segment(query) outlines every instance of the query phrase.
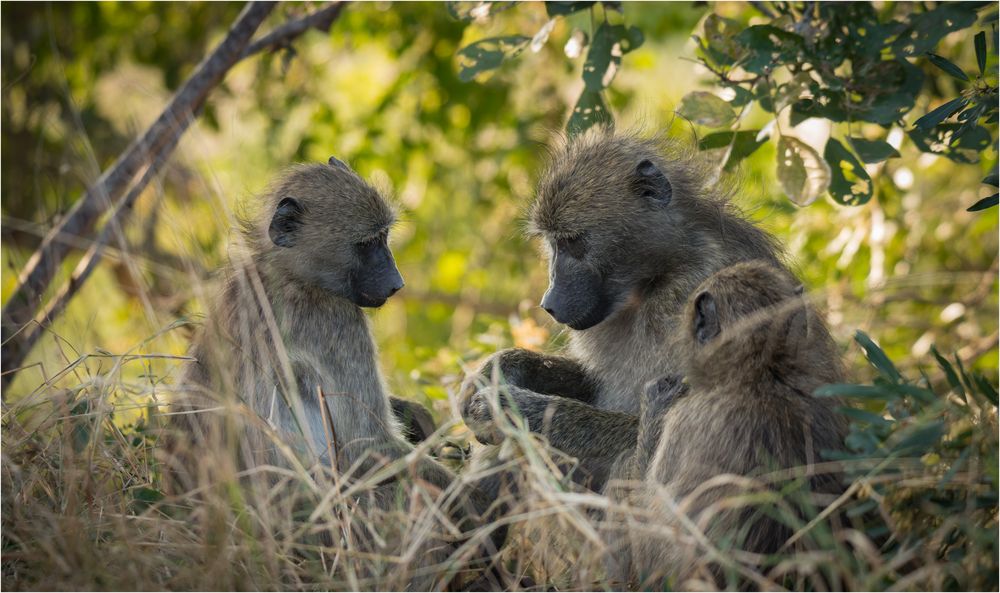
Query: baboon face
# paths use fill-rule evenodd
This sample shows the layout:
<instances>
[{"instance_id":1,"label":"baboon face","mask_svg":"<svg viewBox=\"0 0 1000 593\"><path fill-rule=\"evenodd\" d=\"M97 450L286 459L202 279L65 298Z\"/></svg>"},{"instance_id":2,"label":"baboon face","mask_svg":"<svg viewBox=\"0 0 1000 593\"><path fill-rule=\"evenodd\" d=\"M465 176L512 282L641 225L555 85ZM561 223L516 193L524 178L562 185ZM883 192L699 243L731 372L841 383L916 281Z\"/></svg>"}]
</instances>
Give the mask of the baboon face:
<instances>
[{"instance_id":1,"label":"baboon face","mask_svg":"<svg viewBox=\"0 0 1000 593\"><path fill-rule=\"evenodd\" d=\"M626 138L585 136L567 148L566 155L558 155L542 180L531 213L533 232L542 238L543 249L548 257L550 284L540 305L558 321L576 330L584 330L596 325L627 305L640 299L643 291L679 257L678 247L686 243L683 215L676 207L675 193L677 186L665 163L641 142Z\"/></svg>"},{"instance_id":2,"label":"baboon face","mask_svg":"<svg viewBox=\"0 0 1000 593\"><path fill-rule=\"evenodd\" d=\"M297 280L347 299L362 307L379 307L404 284L388 245L388 233L396 217L393 209L377 190L370 186L345 164L332 157L327 165L312 165L296 167L273 191L275 201L267 227L267 235L273 245L272 256L283 264Z\"/></svg>"}]
</instances>

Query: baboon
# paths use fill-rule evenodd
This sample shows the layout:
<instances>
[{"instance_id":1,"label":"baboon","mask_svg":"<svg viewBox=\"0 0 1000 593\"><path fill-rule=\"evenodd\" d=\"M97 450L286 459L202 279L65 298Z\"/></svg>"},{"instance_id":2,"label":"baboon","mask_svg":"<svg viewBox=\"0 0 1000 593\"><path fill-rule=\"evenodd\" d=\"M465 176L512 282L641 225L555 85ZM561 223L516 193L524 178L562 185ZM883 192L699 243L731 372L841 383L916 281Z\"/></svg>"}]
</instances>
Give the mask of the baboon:
<instances>
[{"instance_id":1,"label":"baboon","mask_svg":"<svg viewBox=\"0 0 1000 593\"><path fill-rule=\"evenodd\" d=\"M169 417L178 436L170 439L180 466L222 446L237 450L236 460L242 469L300 464L307 469L318 465L357 475L413 452L393 417L370 326L362 307L379 307L404 285L388 245L388 235L396 214L388 201L344 163L332 157L328 163L293 166L264 196L260 214L245 221L242 236L246 249L232 257L219 298L213 303L191 353L196 360L179 383L185 394ZM437 489L446 490L456 478L449 470L424 456L413 462L417 476ZM472 489L464 491L477 513L487 506L484 498ZM177 474L192 481L184 485L192 489L204 479L183 466Z\"/></svg>"},{"instance_id":2,"label":"baboon","mask_svg":"<svg viewBox=\"0 0 1000 593\"><path fill-rule=\"evenodd\" d=\"M839 352L822 321L802 294L802 287L789 274L767 262L752 261L725 268L700 285L686 304L678 342L686 353L686 382L672 374L648 386L640 427L640 446L633 457L630 472L645 483L627 499L633 507L653 514L652 525L670 524L674 529L631 529L631 552L613 544L609 562L611 576L643 588L662 584L668 576L680 587L706 551L685 539L678 512L703 529L713 545L721 541L756 554L773 554L793 535L786 523L749 505L727 505L722 501L750 491L774 491L775 485L763 481L749 486L718 478L722 474L744 479L768 471L804 467L811 495L827 495L827 504L843 491L838 476L828 471L812 471L815 464L823 460L821 452L842 449L847 427L836 400L811 396L818 386L843 380Z\"/></svg>"},{"instance_id":3,"label":"baboon","mask_svg":"<svg viewBox=\"0 0 1000 593\"><path fill-rule=\"evenodd\" d=\"M672 140L645 139L607 127L596 127L557 148L539 183L536 197L530 208L530 234L539 238L549 266L550 284L540 305L558 321L569 326L569 350L563 355L541 354L519 349L504 350L490 357L462 386L462 416L481 442L495 444L498 438L490 410L492 370L496 367L505 383L501 404L515 406L532 431L545 433L552 446L580 460L581 469L574 476L599 492L619 457L636 449L639 406L644 385L668 372L681 372L684 350L672 339L684 302L697 285L717 270L743 260L762 259L782 267L776 241L739 214L730 201L730 190L707 181L711 176L693 148ZM498 474L482 486L493 493L499 489L503 476ZM481 464L494 454L488 449L479 452Z\"/></svg>"}]
</instances>

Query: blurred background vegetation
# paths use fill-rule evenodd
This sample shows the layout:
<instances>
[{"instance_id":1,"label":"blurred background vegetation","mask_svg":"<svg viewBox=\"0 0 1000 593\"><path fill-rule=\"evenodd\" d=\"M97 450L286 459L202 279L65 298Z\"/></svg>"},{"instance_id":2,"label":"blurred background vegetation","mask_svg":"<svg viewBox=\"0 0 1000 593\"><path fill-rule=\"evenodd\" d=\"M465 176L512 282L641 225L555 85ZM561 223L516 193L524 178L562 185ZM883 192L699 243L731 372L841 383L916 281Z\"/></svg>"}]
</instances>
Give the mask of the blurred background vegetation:
<instances>
[{"instance_id":1,"label":"blurred background vegetation","mask_svg":"<svg viewBox=\"0 0 1000 593\"><path fill-rule=\"evenodd\" d=\"M8 393L25 394L80 353L185 353L191 327L163 332L179 319L195 319L229 246L232 216L290 162L323 160L334 154L391 191L405 211L392 243L408 287L372 316L393 391L447 409L447 394L466 362L508 344L541 348L559 341L558 328L536 305L546 285L546 268L519 231L522 211L547 152L583 89L583 58L569 59L566 44L577 29L593 35L593 10L556 19L546 41L466 83L459 76L459 50L478 40L505 35L532 35L550 20L544 4L529 4L463 23L438 3L353 4L327 33L312 31L295 41L292 48L239 63L209 98L205 111L182 141L165 173L138 201L123 242L115 242L109 258L27 359L43 364L19 374ZM979 184L996 164L995 140L977 163L962 164L903 145L900 157L869 166L876 196L863 206L844 207L828 197L801 209L788 200L775 177L775 143L766 143L735 168L742 182L738 205L782 240L859 373L865 365L848 338L858 328L870 333L903 367L927 365L931 345L958 354L997 383L997 209L967 213L964 208L996 190ZM44 231L154 117L241 10L238 4L114 3L20 4L3 5L3 299L7 299L25 262ZM622 57L620 69L604 96L619 125L654 133L665 131L692 142L706 130L674 118L682 97L693 90L716 91L711 74L698 62L693 37L712 13L746 24L766 21L750 4L625 3L624 21L640 26L645 42ZM955 95L956 81L926 60L915 61L927 79L908 123ZM935 52L974 72L973 27L944 36ZM176 360L123 370L150 388L176 371ZM269 17L276 24L303 13L316 5L288 4ZM755 129L774 117L760 108L745 117Z\"/></svg>"},{"instance_id":2,"label":"blurred background vegetation","mask_svg":"<svg viewBox=\"0 0 1000 593\"><path fill-rule=\"evenodd\" d=\"M439 420L455 418L450 402L464 371L483 356L506 346L553 349L562 343L559 327L536 306L547 284L547 269L521 231L523 213L549 146L573 125L574 106L604 109L621 126L697 144L739 179L738 206L780 239L842 346L856 385L830 388L829 393L860 399L852 415L851 456L914 458L917 476L882 499L883 488L903 483L887 469L868 502L899 511L895 528L927 538L933 557L952 562L953 580L931 581L933 586L996 588L998 208L967 209L996 193L996 7L984 5L876 3L833 15L825 3L489 3L371 3L350 4L327 32L312 29L281 50L241 61L214 92L164 170L139 198L122 236L114 238L101 265L31 352L3 399L9 404L33 394L39 403L95 391L113 398L115 425L131 428L170 388L231 244L234 217L289 163L338 157L393 194L404 212L390 239L407 287L371 316L392 391L431 406ZM2 301L8 304L20 271L45 234L80 195L153 120L240 13L236 3L2 3ZM902 79L868 70L869 97L897 101L885 88L909 88L902 114L869 115L831 125L838 113L793 100L818 79L863 77L856 55L807 81L794 69L807 58L819 63L843 47L886 61L906 60ZM781 142L774 130L799 138L798 158L830 161L829 189L793 203L795 179L777 174ZM5 495L18 468L34 459L32 402L11 415L5 407ZM137 515L159 497L154 469L106 480ZM956 154L946 143L913 141L922 117L926 134L980 119L988 139ZM818 59L767 26L821 37L834 22L855 42L871 32L875 45L827 44ZM831 133L858 154L853 138L891 145L899 156L861 164L848 150L828 152ZM262 32L322 7L323 3L279 4ZM41 471L28 496L50 497L51 513L64 513L63 496ZM78 238L53 287L67 279L92 238ZM734 83L734 62L767 79L768 85ZM744 133L728 154L719 134L738 129ZM604 25L628 45L600 44ZM903 31L915 44L878 44ZM590 69L595 46L607 53L599 69ZM884 586L880 570L859 588ZM819 29L801 27L812 9ZM988 60L977 48L983 31Z\"/></svg>"}]
</instances>

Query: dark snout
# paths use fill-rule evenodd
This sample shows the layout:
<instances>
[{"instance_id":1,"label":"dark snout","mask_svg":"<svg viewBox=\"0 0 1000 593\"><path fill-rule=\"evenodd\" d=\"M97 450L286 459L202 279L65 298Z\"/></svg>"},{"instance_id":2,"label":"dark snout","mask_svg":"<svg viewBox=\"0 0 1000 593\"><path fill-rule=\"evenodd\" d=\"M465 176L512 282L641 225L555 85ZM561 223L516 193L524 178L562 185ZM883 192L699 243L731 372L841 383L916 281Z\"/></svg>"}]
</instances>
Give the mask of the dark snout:
<instances>
[{"instance_id":1,"label":"dark snout","mask_svg":"<svg viewBox=\"0 0 1000 593\"><path fill-rule=\"evenodd\" d=\"M602 278L597 274L580 266L564 266L558 266L549 287L542 300L541 307L557 321L566 325L575 330L585 330L603 321L610 313L610 301L605 294Z\"/></svg>"},{"instance_id":2,"label":"dark snout","mask_svg":"<svg viewBox=\"0 0 1000 593\"><path fill-rule=\"evenodd\" d=\"M354 302L358 305L364 307L379 307L384 304L386 300L404 287L404 281L396 266L393 256L387 246L383 246L367 255L363 258L358 272L355 276L353 284Z\"/></svg>"}]
</instances>

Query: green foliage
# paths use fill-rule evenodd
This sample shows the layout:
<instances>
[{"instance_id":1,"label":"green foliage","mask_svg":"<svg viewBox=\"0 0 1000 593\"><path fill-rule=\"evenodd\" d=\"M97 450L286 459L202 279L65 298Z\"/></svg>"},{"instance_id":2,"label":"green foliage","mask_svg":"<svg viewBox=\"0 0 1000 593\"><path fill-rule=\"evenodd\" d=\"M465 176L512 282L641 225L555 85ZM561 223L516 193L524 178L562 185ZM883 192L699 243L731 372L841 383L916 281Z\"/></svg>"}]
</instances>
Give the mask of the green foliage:
<instances>
[{"instance_id":1,"label":"green foliage","mask_svg":"<svg viewBox=\"0 0 1000 593\"><path fill-rule=\"evenodd\" d=\"M715 113L718 97L702 91L687 95L678 112L701 126L737 129L753 104L786 124L779 124L778 175L789 198L798 205L810 204L825 190L839 204L861 206L873 197L873 182L858 160L872 164L897 157L899 152L881 138L866 138L871 123L885 129L908 126L903 119L922 98L926 75L910 60L919 57L958 80L970 83L969 75L953 62L931 51L949 33L973 26L984 3L944 4L922 12L897 3L877 12L869 3L837 3L815 4L779 3L772 6L769 23L742 28L740 22L713 14L705 19L701 35L695 37L699 61L716 76L716 83L730 95L730 104L741 111L734 124L727 118L707 119L693 106L705 102ZM974 44L979 73L974 83L957 98L947 101L915 121L908 134L918 149L964 163L973 163L996 142L996 131L984 128L979 123L996 123L997 97L996 72L988 74L985 32L978 33ZM825 119L834 124L822 156L830 167L815 166L812 158L785 137L795 134L780 125L796 126L809 118ZM803 178L811 180L811 187L803 194ZM996 31L996 11L987 17ZM952 117L960 123L944 123Z\"/></svg>"},{"instance_id":2,"label":"green foliage","mask_svg":"<svg viewBox=\"0 0 1000 593\"><path fill-rule=\"evenodd\" d=\"M594 125L613 121L602 93L612 84L620 67L623 56L641 46L644 41L643 32L637 27L611 22L620 18L623 11L621 2L544 2L546 14L550 18L531 38L520 35L479 40L464 47L458 53L460 60L460 77L465 81L471 80L478 74L498 68L504 60L516 57L530 42L532 51L537 53L545 43L559 18L568 18L585 11L590 14L592 26L589 35L578 28L564 49L569 58L580 56L584 47L588 48L582 71L583 86L565 127L571 136L582 132ZM449 3L449 12L456 18L463 20L485 19L491 12L493 2L481 2L472 7L455 6L469 3ZM594 28L595 10L603 15L603 21Z\"/></svg>"},{"instance_id":3,"label":"green foliage","mask_svg":"<svg viewBox=\"0 0 1000 593\"><path fill-rule=\"evenodd\" d=\"M993 590L997 589L998 467L997 414L997 390L983 375L966 370L957 358L951 361L932 349L940 379L932 379L924 373L915 381L903 376L882 349L861 331L855 339L878 374L871 385L828 385L815 392L818 397L839 397L853 405L842 409L852 420L846 452L828 454L845 465L849 479L869 486L850 513L858 516L880 504L897 537L883 546L894 553L922 544L929 545L930 557L923 560L955 566L945 570L944 590ZM867 534L877 540L888 531L882 520L870 520Z\"/></svg>"}]
</instances>

